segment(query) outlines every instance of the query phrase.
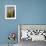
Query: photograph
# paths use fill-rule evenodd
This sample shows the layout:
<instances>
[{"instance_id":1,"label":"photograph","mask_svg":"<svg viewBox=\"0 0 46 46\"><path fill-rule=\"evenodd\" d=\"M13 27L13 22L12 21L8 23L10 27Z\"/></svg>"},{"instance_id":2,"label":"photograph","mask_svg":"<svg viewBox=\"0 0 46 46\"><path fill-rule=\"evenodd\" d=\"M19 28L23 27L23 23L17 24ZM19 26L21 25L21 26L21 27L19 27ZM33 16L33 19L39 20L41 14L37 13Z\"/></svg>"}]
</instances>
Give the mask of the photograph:
<instances>
[{"instance_id":1,"label":"photograph","mask_svg":"<svg viewBox=\"0 0 46 46\"><path fill-rule=\"evenodd\" d=\"M5 5L5 19L16 19L16 5Z\"/></svg>"},{"instance_id":2,"label":"photograph","mask_svg":"<svg viewBox=\"0 0 46 46\"><path fill-rule=\"evenodd\" d=\"M46 25L40 25L36 24L38 25L34 24L36 25L32 24L19 24L18 27L18 41L20 44L20 46L25 46L23 45L29 44L29 46L31 46L31 42L42 41L46 41Z\"/></svg>"}]
</instances>

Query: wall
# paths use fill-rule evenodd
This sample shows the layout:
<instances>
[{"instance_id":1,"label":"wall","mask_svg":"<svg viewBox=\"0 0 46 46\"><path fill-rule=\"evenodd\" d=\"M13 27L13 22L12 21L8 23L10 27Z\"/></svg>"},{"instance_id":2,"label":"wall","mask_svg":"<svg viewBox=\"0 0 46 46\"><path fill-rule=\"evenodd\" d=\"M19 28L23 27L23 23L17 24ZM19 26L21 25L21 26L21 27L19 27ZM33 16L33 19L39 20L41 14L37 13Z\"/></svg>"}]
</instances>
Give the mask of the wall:
<instances>
[{"instance_id":1,"label":"wall","mask_svg":"<svg viewBox=\"0 0 46 46\"><path fill-rule=\"evenodd\" d=\"M16 0L12 1L14 0L9 1L11 0L0 0L0 44L7 44L9 42L8 38L8 34L11 32L16 32L17 35L17 28L16 30L17 26L17 21L16 23L17 19L15 20L5 20L5 5L9 5L7 4L11 5L9 4L14 5L16 5ZM15 42L17 43L17 38Z\"/></svg>"},{"instance_id":2,"label":"wall","mask_svg":"<svg viewBox=\"0 0 46 46\"><path fill-rule=\"evenodd\" d=\"M16 0L17 8L17 13L18 23L21 24L46 24L46 0Z\"/></svg>"},{"instance_id":3,"label":"wall","mask_svg":"<svg viewBox=\"0 0 46 46\"><path fill-rule=\"evenodd\" d=\"M16 32L16 35L18 31L17 28L17 24L46 24L46 0L0 0L0 44L3 43L1 44L8 43L8 41L7 37L9 33L10 32L14 32L12 31ZM5 17L5 5L7 5L8 4L16 4L16 9L17 7L16 12L16 20L5 20L4 15ZM16 42L17 44L17 39Z\"/></svg>"}]
</instances>

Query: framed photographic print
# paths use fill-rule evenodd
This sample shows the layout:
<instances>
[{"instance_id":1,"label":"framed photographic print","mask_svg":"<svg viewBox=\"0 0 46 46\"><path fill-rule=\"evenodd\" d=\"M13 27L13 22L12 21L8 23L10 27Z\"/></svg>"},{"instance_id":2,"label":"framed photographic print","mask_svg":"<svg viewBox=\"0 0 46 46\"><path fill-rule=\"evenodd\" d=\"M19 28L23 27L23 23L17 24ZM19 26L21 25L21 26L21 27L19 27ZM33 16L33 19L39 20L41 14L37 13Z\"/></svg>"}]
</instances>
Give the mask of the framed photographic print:
<instances>
[{"instance_id":1,"label":"framed photographic print","mask_svg":"<svg viewBox=\"0 0 46 46\"><path fill-rule=\"evenodd\" d=\"M21 42L22 43L23 40L23 43L24 43L24 40L28 41L27 40L31 40L31 41L46 41L46 24L18 24L18 43L20 43ZM24 45L24 44L23 45Z\"/></svg>"},{"instance_id":2,"label":"framed photographic print","mask_svg":"<svg viewBox=\"0 0 46 46\"><path fill-rule=\"evenodd\" d=\"M5 19L16 19L16 5L5 5Z\"/></svg>"}]
</instances>

